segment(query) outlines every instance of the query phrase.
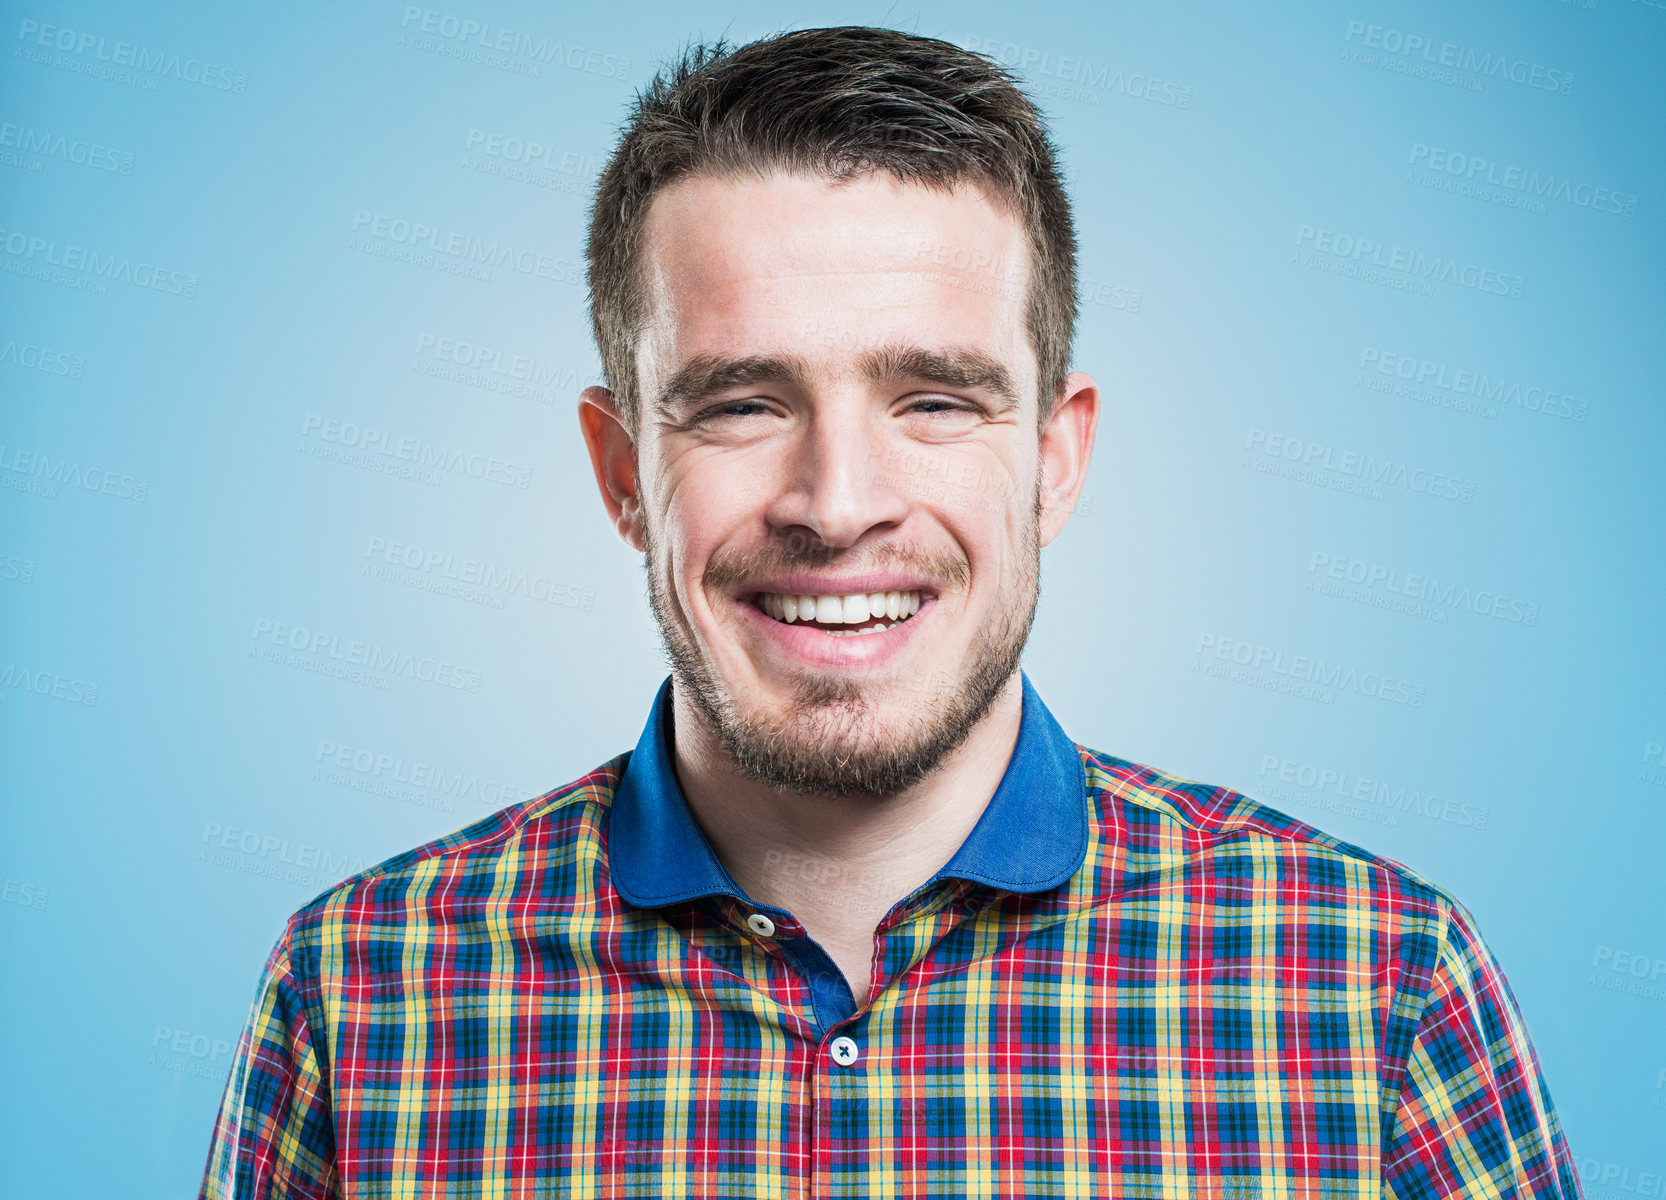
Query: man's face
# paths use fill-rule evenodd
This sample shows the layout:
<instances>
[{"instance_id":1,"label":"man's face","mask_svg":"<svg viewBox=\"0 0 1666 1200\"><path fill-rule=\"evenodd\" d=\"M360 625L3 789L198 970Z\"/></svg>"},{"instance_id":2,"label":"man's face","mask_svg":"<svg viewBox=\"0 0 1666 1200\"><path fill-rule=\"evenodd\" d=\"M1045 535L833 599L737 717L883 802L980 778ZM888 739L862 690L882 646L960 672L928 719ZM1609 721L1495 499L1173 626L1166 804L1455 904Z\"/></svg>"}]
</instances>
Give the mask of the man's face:
<instances>
[{"instance_id":1,"label":"man's face","mask_svg":"<svg viewBox=\"0 0 1666 1200\"><path fill-rule=\"evenodd\" d=\"M873 174L839 187L812 176L778 174L761 181L691 176L662 191L648 211L644 263L649 315L637 356L641 418L634 452L635 496L620 527L640 533L651 598L681 695L700 710L742 773L775 788L810 795L892 795L924 779L985 715L1017 667L1038 600L1039 548L1062 527L1062 514L1041 525L1042 449L1037 430L1037 366L1024 324L1028 253L1020 221L969 186L948 194Z\"/></svg>"}]
</instances>

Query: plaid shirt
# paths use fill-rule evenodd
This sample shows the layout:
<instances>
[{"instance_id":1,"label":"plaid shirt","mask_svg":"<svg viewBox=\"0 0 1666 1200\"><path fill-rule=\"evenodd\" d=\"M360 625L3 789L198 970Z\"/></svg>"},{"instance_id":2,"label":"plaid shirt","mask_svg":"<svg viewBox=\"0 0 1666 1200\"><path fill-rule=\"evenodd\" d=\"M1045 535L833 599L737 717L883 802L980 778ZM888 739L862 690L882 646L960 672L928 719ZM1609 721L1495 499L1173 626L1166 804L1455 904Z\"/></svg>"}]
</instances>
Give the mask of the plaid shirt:
<instances>
[{"instance_id":1,"label":"plaid shirt","mask_svg":"<svg viewBox=\"0 0 1666 1200\"><path fill-rule=\"evenodd\" d=\"M1510 989L1464 907L1411 872L1231 791L1178 778L1072 743L1024 677L1021 736L996 793L965 843L935 878L898 902L876 928L872 992L860 1003L791 913L747 900L692 819L672 769L669 679L636 746L576 781L349 877L290 918L263 970L216 1120L201 1197L1119 1196L1174 1200L1202 1197L1579 1197L1574 1165Z\"/></svg>"}]
</instances>

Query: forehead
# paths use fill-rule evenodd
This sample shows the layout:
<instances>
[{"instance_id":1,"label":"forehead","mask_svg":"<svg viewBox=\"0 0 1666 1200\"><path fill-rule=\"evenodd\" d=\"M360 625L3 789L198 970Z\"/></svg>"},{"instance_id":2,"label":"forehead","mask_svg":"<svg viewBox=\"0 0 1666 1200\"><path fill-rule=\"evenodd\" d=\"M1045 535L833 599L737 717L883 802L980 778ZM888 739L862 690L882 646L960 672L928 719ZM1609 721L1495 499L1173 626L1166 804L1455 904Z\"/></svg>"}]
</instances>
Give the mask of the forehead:
<instances>
[{"instance_id":1,"label":"forehead","mask_svg":"<svg viewBox=\"0 0 1666 1200\"><path fill-rule=\"evenodd\" d=\"M790 352L835 374L861 353L885 346L973 347L1008 363L1022 391L1033 391L1035 367L1025 325L1029 254L1022 223L1012 211L969 182L949 191L906 183L879 172L836 185L818 176L779 173L760 178L685 177L655 196L645 223L643 263L647 325L638 348L638 377L651 396L659 380L696 355L738 356Z\"/></svg>"}]
</instances>

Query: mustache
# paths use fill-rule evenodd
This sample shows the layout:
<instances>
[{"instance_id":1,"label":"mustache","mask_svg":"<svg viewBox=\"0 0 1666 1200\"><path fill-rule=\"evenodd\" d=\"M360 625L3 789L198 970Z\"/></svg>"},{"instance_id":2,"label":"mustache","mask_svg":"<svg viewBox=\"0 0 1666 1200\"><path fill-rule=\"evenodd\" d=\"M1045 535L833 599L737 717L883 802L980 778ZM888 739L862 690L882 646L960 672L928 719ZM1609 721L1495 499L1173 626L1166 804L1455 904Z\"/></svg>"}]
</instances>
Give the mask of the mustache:
<instances>
[{"instance_id":1,"label":"mustache","mask_svg":"<svg viewBox=\"0 0 1666 1200\"><path fill-rule=\"evenodd\" d=\"M969 582L970 569L964 558L945 552L926 551L904 546L885 546L853 554L820 544L789 545L785 552L772 549L733 552L712 556L702 574L702 585L710 592L727 592L754 580L801 570L834 567L854 573L882 570L903 570L922 576L942 589L963 586Z\"/></svg>"}]
</instances>

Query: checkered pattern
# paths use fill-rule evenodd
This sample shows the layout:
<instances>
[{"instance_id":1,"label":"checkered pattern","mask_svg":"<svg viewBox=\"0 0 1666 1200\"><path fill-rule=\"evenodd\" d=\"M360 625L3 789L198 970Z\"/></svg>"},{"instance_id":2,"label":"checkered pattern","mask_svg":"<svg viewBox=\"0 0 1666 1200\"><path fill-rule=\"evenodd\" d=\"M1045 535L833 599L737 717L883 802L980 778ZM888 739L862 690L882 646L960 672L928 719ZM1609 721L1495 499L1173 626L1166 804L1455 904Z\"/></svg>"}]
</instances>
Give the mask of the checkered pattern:
<instances>
[{"instance_id":1,"label":"checkered pattern","mask_svg":"<svg viewBox=\"0 0 1666 1200\"><path fill-rule=\"evenodd\" d=\"M877 930L874 992L849 1020L818 1028L809 983L779 946L804 932L789 920L768 939L750 931L736 897L711 897L653 910L630 905L610 883L607 818L628 757L349 878L293 915L267 961L221 1104L200 1197L1124 1197L1157 1200L1370 1197L1579 1197L1573 1162L1512 995L1464 907L1414 874L1231 791L1188 781L1079 746L1090 829L1083 865L1063 885L1027 894L946 878L898 903ZM837 1038L855 1043L855 1062L835 1060Z\"/></svg>"}]
</instances>

